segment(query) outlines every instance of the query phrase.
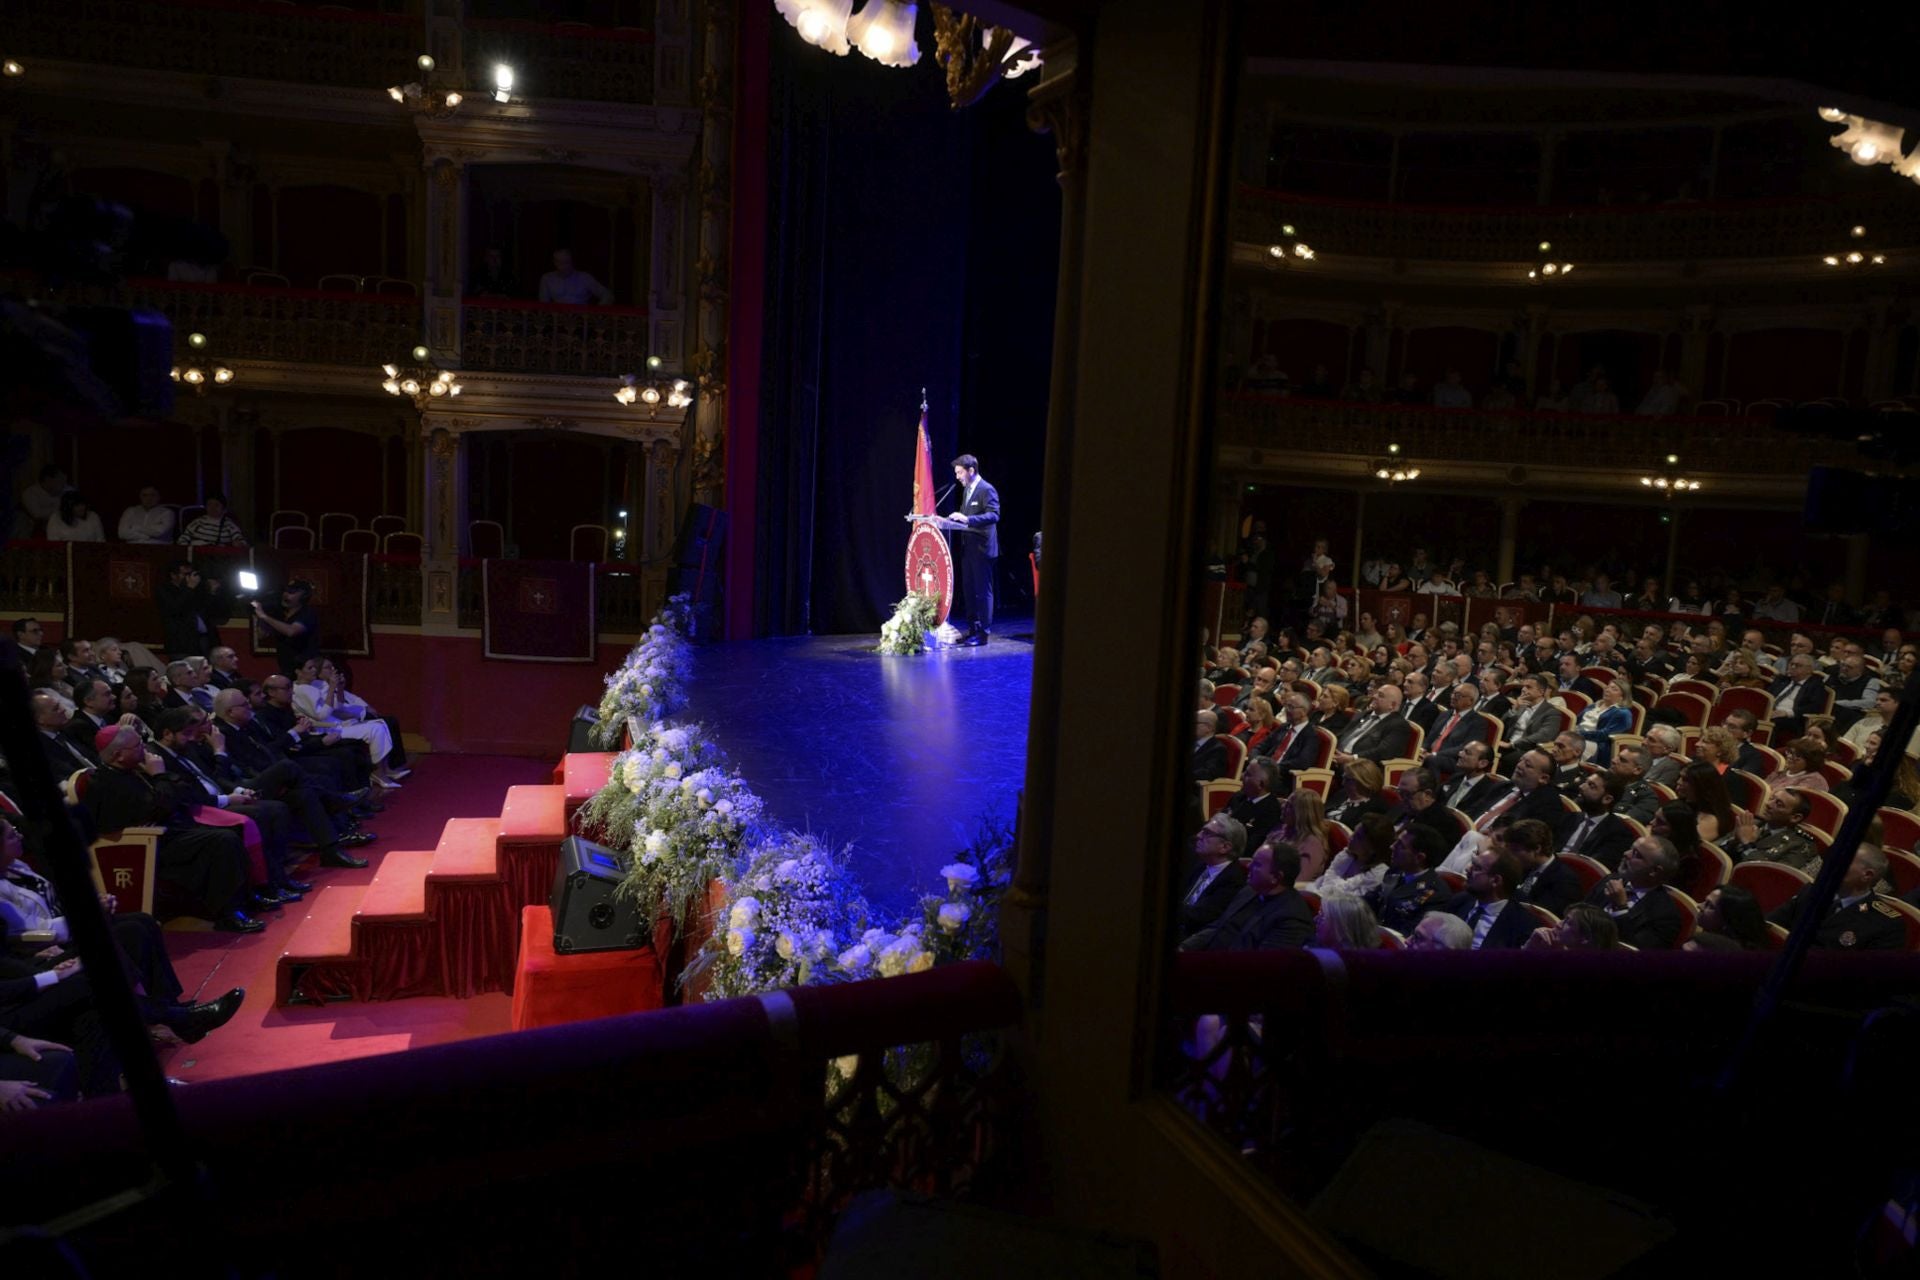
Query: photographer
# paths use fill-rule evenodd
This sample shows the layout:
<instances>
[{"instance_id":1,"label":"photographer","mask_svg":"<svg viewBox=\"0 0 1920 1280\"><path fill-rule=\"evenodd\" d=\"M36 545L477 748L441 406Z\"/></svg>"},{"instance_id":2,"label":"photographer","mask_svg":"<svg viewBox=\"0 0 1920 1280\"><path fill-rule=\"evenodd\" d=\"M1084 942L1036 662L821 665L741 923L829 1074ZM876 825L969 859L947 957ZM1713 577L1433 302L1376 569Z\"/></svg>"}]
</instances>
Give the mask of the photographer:
<instances>
[{"instance_id":1,"label":"photographer","mask_svg":"<svg viewBox=\"0 0 1920 1280\"><path fill-rule=\"evenodd\" d=\"M270 613L257 598L252 604L257 626L274 634L279 668L290 677L306 662L320 657L318 613L310 606L312 587L306 581L297 579L288 583L281 593L281 607L278 615Z\"/></svg>"},{"instance_id":2,"label":"photographer","mask_svg":"<svg viewBox=\"0 0 1920 1280\"><path fill-rule=\"evenodd\" d=\"M173 657L204 656L217 636L217 626L231 615L231 604L219 578L202 577L192 561L180 560L170 565L168 580L157 588L156 595L161 613L166 651Z\"/></svg>"}]
</instances>

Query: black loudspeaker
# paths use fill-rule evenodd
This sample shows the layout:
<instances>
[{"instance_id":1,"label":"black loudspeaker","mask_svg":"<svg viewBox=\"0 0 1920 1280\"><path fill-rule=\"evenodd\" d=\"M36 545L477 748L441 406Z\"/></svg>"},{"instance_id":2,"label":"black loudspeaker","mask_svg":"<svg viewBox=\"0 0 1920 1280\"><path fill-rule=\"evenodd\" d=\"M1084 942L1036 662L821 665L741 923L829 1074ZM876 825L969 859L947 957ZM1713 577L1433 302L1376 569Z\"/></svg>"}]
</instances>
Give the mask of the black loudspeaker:
<instances>
[{"instance_id":1,"label":"black loudspeaker","mask_svg":"<svg viewBox=\"0 0 1920 1280\"><path fill-rule=\"evenodd\" d=\"M601 750L591 735L600 723L597 708L583 704L577 711L571 723L567 747L567 753L583 753Z\"/></svg>"},{"instance_id":2,"label":"black loudspeaker","mask_svg":"<svg viewBox=\"0 0 1920 1280\"><path fill-rule=\"evenodd\" d=\"M626 869L616 854L604 847L579 837L570 837L561 844L558 867L550 901L554 933L553 948L559 954L635 949L650 943L648 924L640 919L631 901L616 894Z\"/></svg>"}]
</instances>

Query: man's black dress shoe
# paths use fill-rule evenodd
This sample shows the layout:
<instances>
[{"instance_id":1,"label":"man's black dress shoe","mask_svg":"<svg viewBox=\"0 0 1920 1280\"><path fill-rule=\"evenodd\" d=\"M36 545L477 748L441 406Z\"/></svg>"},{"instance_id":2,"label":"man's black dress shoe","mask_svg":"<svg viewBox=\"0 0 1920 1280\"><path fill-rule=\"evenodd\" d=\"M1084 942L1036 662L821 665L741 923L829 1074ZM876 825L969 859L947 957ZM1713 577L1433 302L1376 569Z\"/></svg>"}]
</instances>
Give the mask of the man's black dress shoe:
<instances>
[{"instance_id":1,"label":"man's black dress shoe","mask_svg":"<svg viewBox=\"0 0 1920 1280\"><path fill-rule=\"evenodd\" d=\"M339 837L338 844L344 848L356 848L372 843L378 839L377 833L364 830L355 830Z\"/></svg>"},{"instance_id":2,"label":"man's black dress shoe","mask_svg":"<svg viewBox=\"0 0 1920 1280\"><path fill-rule=\"evenodd\" d=\"M265 927L265 923L235 908L213 922L216 930L240 933L252 933L262 931Z\"/></svg>"},{"instance_id":3,"label":"man's black dress shoe","mask_svg":"<svg viewBox=\"0 0 1920 1280\"><path fill-rule=\"evenodd\" d=\"M340 849L330 849L322 853L320 861L323 867L358 869L369 866L368 860L348 853Z\"/></svg>"},{"instance_id":4,"label":"man's black dress shoe","mask_svg":"<svg viewBox=\"0 0 1920 1280\"><path fill-rule=\"evenodd\" d=\"M312 883L293 879L286 879L280 887L285 890L302 895L312 891L313 887Z\"/></svg>"},{"instance_id":5,"label":"man's black dress shoe","mask_svg":"<svg viewBox=\"0 0 1920 1280\"><path fill-rule=\"evenodd\" d=\"M163 1021L165 1025L187 1043L197 1043L212 1031L230 1021L240 1008L246 994L244 988L234 988L213 1002L190 1006L175 1006Z\"/></svg>"}]
</instances>

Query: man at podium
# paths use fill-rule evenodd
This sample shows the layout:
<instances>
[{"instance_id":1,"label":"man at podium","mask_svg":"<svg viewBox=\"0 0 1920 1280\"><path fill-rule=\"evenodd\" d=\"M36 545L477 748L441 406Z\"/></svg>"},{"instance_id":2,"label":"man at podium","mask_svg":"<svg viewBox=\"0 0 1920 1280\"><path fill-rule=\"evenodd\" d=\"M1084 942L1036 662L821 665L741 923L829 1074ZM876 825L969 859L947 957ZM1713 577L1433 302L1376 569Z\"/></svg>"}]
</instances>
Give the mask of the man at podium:
<instances>
[{"instance_id":1,"label":"man at podium","mask_svg":"<svg viewBox=\"0 0 1920 1280\"><path fill-rule=\"evenodd\" d=\"M962 644L983 645L989 640L993 609L992 579L998 551L997 531L999 504L996 489L979 475L977 457L965 453L953 460L953 473L961 493L960 506L950 519L966 524L967 528L954 534L962 549L965 598L969 627Z\"/></svg>"}]
</instances>

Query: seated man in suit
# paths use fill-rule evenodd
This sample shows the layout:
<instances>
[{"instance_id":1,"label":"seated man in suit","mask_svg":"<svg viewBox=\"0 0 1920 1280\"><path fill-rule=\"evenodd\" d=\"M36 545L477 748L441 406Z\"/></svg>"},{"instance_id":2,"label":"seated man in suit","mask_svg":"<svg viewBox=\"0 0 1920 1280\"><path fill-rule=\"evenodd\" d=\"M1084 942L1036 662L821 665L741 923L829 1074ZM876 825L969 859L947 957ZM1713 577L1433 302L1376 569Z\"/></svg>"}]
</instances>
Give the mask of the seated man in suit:
<instances>
[{"instance_id":1,"label":"seated man in suit","mask_svg":"<svg viewBox=\"0 0 1920 1280\"><path fill-rule=\"evenodd\" d=\"M1641 950L1667 950L1676 946L1685 921L1681 909L1671 896L1669 886L1678 869L1679 859L1675 846L1663 837L1650 835L1638 838L1624 856L1619 874L1602 880L1586 898L1586 903L1603 909L1615 923L1622 942Z\"/></svg>"},{"instance_id":2,"label":"seated man in suit","mask_svg":"<svg viewBox=\"0 0 1920 1280\"><path fill-rule=\"evenodd\" d=\"M1226 777L1228 773L1228 754L1226 746L1218 738L1218 716L1212 710L1203 710L1197 713L1196 729L1197 733L1195 749L1192 761L1192 777L1195 782L1205 782Z\"/></svg>"},{"instance_id":3,"label":"seated man in suit","mask_svg":"<svg viewBox=\"0 0 1920 1280\"><path fill-rule=\"evenodd\" d=\"M1827 689L1824 677L1817 673L1814 657L1809 652L1795 652L1789 661L1786 673L1775 680L1769 691L1773 699L1773 721L1776 742L1798 737L1803 734L1807 716L1826 712Z\"/></svg>"},{"instance_id":4,"label":"seated man in suit","mask_svg":"<svg viewBox=\"0 0 1920 1280\"><path fill-rule=\"evenodd\" d=\"M1373 692L1367 714L1358 717L1341 732L1333 759L1335 765L1341 767L1359 758L1380 762L1404 756L1413 740L1413 728L1401 713L1402 691L1391 684L1383 684Z\"/></svg>"},{"instance_id":5,"label":"seated man in suit","mask_svg":"<svg viewBox=\"0 0 1920 1280\"><path fill-rule=\"evenodd\" d=\"M1875 886L1887 876L1888 859L1880 846L1862 843L1850 862L1832 907L1821 919L1811 944L1816 947L1855 950L1901 950L1906 946L1906 930L1901 912L1875 894ZM1811 886L1769 914L1769 922L1791 929L1796 925L1812 891Z\"/></svg>"},{"instance_id":6,"label":"seated man in suit","mask_svg":"<svg viewBox=\"0 0 1920 1280\"><path fill-rule=\"evenodd\" d=\"M1181 950L1226 951L1305 947L1314 934L1314 912L1304 897L1293 887L1301 866L1297 848L1286 842L1269 842L1255 851L1246 873L1246 883L1214 924L1182 941Z\"/></svg>"},{"instance_id":7,"label":"seated man in suit","mask_svg":"<svg viewBox=\"0 0 1920 1280\"><path fill-rule=\"evenodd\" d=\"M31 697L30 703L36 727L49 768L56 781L65 779L78 772L95 768L100 761L91 744L85 749L74 742L68 731L72 720L56 696L45 690L36 690Z\"/></svg>"},{"instance_id":8,"label":"seated man in suit","mask_svg":"<svg viewBox=\"0 0 1920 1280\"><path fill-rule=\"evenodd\" d=\"M196 708L174 708L162 713L156 725L152 754L162 762L166 774L178 784L178 794L191 798L192 803L237 814L253 821L259 830L267 875L267 885L254 889L249 910L273 910L300 900L312 886L289 878L291 813L285 803L266 798L244 787L228 789L191 757L190 751L202 713Z\"/></svg>"},{"instance_id":9,"label":"seated man in suit","mask_svg":"<svg viewBox=\"0 0 1920 1280\"><path fill-rule=\"evenodd\" d=\"M213 647L208 656L208 680L217 691L233 687L235 681L241 678L238 655L232 647L224 646Z\"/></svg>"},{"instance_id":10,"label":"seated man in suit","mask_svg":"<svg viewBox=\"0 0 1920 1280\"><path fill-rule=\"evenodd\" d=\"M1442 797L1445 804L1472 819L1478 819L1510 784L1495 778L1492 772L1493 750L1483 741L1473 741L1462 748L1457 759L1455 772L1445 786Z\"/></svg>"},{"instance_id":11,"label":"seated man in suit","mask_svg":"<svg viewBox=\"0 0 1920 1280\"><path fill-rule=\"evenodd\" d=\"M265 926L240 908L248 899L248 855L240 833L231 827L201 827L192 820L191 807L200 802L177 779L169 777L161 757L148 754L137 732L122 727L101 750L102 766L92 777L84 801L100 832L119 832L130 826L152 825L163 828L157 856L157 874L195 904L197 914L214 922L216 928L237 932L257 932Z\"/></svg>"},{"instance_id":12,"label":"seated man in suit","mask_svg":"<svg viewBox=\"0 0 1920 1280\"><path fill-rule=\"evenodd\" d=\"M1246 847L1247 831L1241 823L1225 814L1215 814L1194 837L1193 849L1197 862L1183 884L1178 923L1179 937L1187 938L1212 925L1246 885L1246 874L1238 862Z\"/></svg>"},{"instance_id":13,"label":"seated man in suit","mask_svg":"<svg viewBox=\"0 0 1920 1280\"><path fill-rule=\"evenodd\" d=\"M226 713L212 718L196 711L187 751L197 764L227 790L242 789L287 805L300 840L320 852L323 866L364 868L365 860L343 853L342 846L355 847L372 842L372 833L359 832L349 812L351 806L292 762L272 759L262 745L242 733L227 732L252 714L244 695L237 690L222 690L216 697L216 709Z\"/></svg>"},{"instance_id":14,"label":"seated man in suit","mask_svg":"<svg viewBox=\"0 0 1920 1280\"><path fill-rule=\"evenodd\" d=\"M1463 835L1438 865L1440 870L1464 874L1472 857L1489 845L1493 836L1512 822L1533 818L1555 826L1565 811L1558 792L1549 782L1552 766L1546 751L1536 748L1523 755L1515 767L1511 785L1499 792L1475 819L1473 828Z\"/></svg>"},{"instance_id":15,"label":"seated man in suit","mask_svg":"<svg viewBox=\"0 0 1920 1280\"><path fill-rule=\"evenodd\" d=\"M1557 689L1561 692L1576 692L1596 700L1600 694L1599 686L1582 674L1582 663L1580 657L1573 653L1564 653L1557 659Z\"/></svg>"},{"instance_id":16,"label":"seated man in suit","mask_svg":"<svg viewBox=\"0 0 1920 1280\"><path fill-rule=\"evenodd\" d=\"M1260 846L1280 820L1282 809L1282 772L1272 759L1257 757L1248 761L1243 770L1240 790L1229 804L1226 814L1245 828L1241 849ZM1290 792L1290 786L1283 789Z\"/></svg>"},{"instance_id":17,"label":"seated man in suit","mask_svg":"<svg viewBox=\"0 0 1920 1280\"><path fill-rule=\"evenodd\" d=\"M1504 693L1504 687L1511 674L1505 667L1492 666L1482 670L1477 678L1477 698L1473 708L1504 722L1512 708L1512 700Z\"/></svg>"},{"instance_id":18,"label":"seated man in suit","mask_svg":"<svg viewBox=\"0 0 1920 1280\"><path fill-rule=\"evenodd\" d=\"M1297 770L1316 766L1321 748L1321 737L1310 723L1311 703L1306 694L1288 691L1280 704L1284 722L1269 739L1271 750L1267 753L1279 769L1285 782L1279 789L1290 792L1292 774Z\"/></svg>"},{"instance_id":19,"label":"seated man in suit","mask_svg":"<svg viewBox=\"0 0 1920 1280\"><path fill-rule=\"evenodd\" d=\"M1504 737L1506 749L1501 757L1501 768L1511 774L1521 756L1529 750L1552 740L1561 729L1562 713L1548 703L1549 690L1545 678L1537 674L1529 674L1520 681L1520 693L1506 716Z\"/></svg>"},{"instance_id":20,"label":"seated man in suit","mask_svg":"<svg viewBox=\"0 0 1920 1280\"><path fill-rule=\"evenodd\" d=\"M1823 853L1803 825L1810 807L1804 794L1795 788L1781 788L1770 793L1761 816L1737 811L1735 828L1731 838L1721 846L1738 862L1762 860L1780 863L1816 876Z\"/></svg>"},{"instance_id":21,"label":"seated man in suit","mask_svg":"<svg viewBox=\"0 0 1920 1280\"><path fill-rule=\"evenodd\" d=\"M1450 692L1451 711L1446 718L1437 720L1427 734L1424 762L1444 782L1452 778L1457 769L1460 752L1471 742L1484 742L1488 731L1486 723L1475 711L1478 693L1471 681L1464 681L1453 686Z\"/></svg>"},{"instance_id":22,"label":"seated man in suit","mask_svg":"<svg viewBox=\"0 0 1920 1280\"><path fill-rule=\"evenodd\" d=\"M1419 824L1431 827L1449 843L1459 838L1457 819L1452 817L1442 801L1438 782L1432 770L1420 767L1405 770L1396 785L1401 802L1397 825Z\"/></svg>"},{"instance_id":23,"label":"seated man in suit","mask_svg":"<svg viewBox=\"0 0 1920 1280\"><path fill-rule=\"evenodd\" d=\"M1447 911L1465 920L1472 931L1471 950L1519 949L1530 935L1538 921L1513 894L1525 873L1517 857L1499 842L1475 855L1466 874L1466 889L1448 902Z\"/></svg>"},{"instance_id":24,"label":"seated man in suit","mask_svg":"<svg viewBox=\"0 0 1920 1280\"><path fill-rule=\"evenodd\" d=\"M1446 852L1446 842L1431 826L1410 823L1397 837L1392 847L1388 875L1364 897L1383 926L1408 935L1429 908L1443 905L1449 894L1446 883L1433 868L1434 862Z\"/></svg>"},{"instance_id":25,"label":"seated man in suit","mask_svg":"<svg viewBox=\"0 0 1920 1280\"><path fill-rule=\"evenodd\" d=\"M364 742L344 740L340 735L321 731L295 708L292 678L277 672L268 676L255 690L249 692L249 704L254 708L258 732L277 741L304 770L325 772L340 790L349 791L367 788L373 770L371 754Z\"/></svg>"},{"instance_id":26,"label":"seated man in suit","mask_svg":"<svg viewBox=\"0 0 1920 1280\"><path fill-rule=\"evenodd\" d=\"M1495 837L1495 842L1513 854L1522 865L1523 875L1513 891L1516 898L1562 916L1571 905L1580 901L1583 895L1580 877L1554 852L1555 841L1547 823L1527 818L1510 824Z\"/></svg>"},{"instance_id":27,"label":"seated man in suit","mask_svg":"<svg viewBox=\"0 0 1920 1280\"><path fill-rule=\"evenodd\" d=\"M1616 814L1644 824L1650 821L1661 802L1661 797L1645 779L1648 759L1644 745L1627 743L1616 747L1609 771L1623 781L1623 791L1614 808Z\"/></svg>"},{"instance_id":28,"label":"seated man in suit","mask_svg":"<svg viewBox=\"0 0 1920 1280\"><path fill-rule=\"evenodd\" d=\"M1648 761L1644 779L1650 784L1673 788L1682 771L1683 738L1677 729L1669 725L1657 724L1648 728L1645 738Z\"/></svg>"},{"instance_id":29,"label":"seated man in suit","mask_svg":"<svg viewBox=\"0 0 1920 1280\"><path fill-rule=\"evenodd\" d=\"M1737 754L1731 763L1733 767L1750 773L1765 780L1775 769L1752 743L1751 738L1758 725L1758 718L1751 711L1741 708L1732 710L1724 717L1722 725L1738 745Z\"/></svg>"},{"instance_id":30,"label":"seated man in suit","mask_svg":"<svg viewBox=\"0 0 1920 1280\"><path fill-rule=\"evenodd\" d=\"M1430 731L1439 710L1428 698L1431 686L1428 676L1418 670L1406 674L1403 680L1403 710L1409 722L1417 725L1424 731Z\"/></svg>"},{"instance_id":31,"label":"seated man in suit","mask_svg":"<svg viewBox=\"0 0 1920 1280\"><path fill-rule=\"evenodd\" d=\"M1626 790L1624 781L1616 774L1587 773L1579 785L1576 796L1581 812L1562 814L1555 832L1559 849L1564 852L1580 854L1603 863L1610 871L1618 870L1624 853L1636 838L1636 832L1614 812Z\"/></svg>"},{"instance_id":32,"label":"seated man in suit","mask_svg":"<svg viewBox=\"0 0 1920 1280\"><path fill-rule=\"evenodd\" d=\"M76 712L67 725L66 732L72 743L84 753L98 759L92 745L99 732L113 722L117 697L112 685L103 678L94 677L81 680L75 687Z\"/></svg>"},{"instance_id":33,"label":"seated man in suit","mask_svg":"<svg viewBox=\"0 0 1920 1280\"><path fill-rule=\"evenodd\" d=\"M1277 705L1280 696L1277 690L1280 679L1280 674L1277 666L1267 666L1255 671L1250 681L1242 682L1239 694L1232 705L1244 715L1252 697L1257 695L1266 697ZM1230 681L1216 681L1216 683L1230 683Z\"/></svg>"}]
</instances>

